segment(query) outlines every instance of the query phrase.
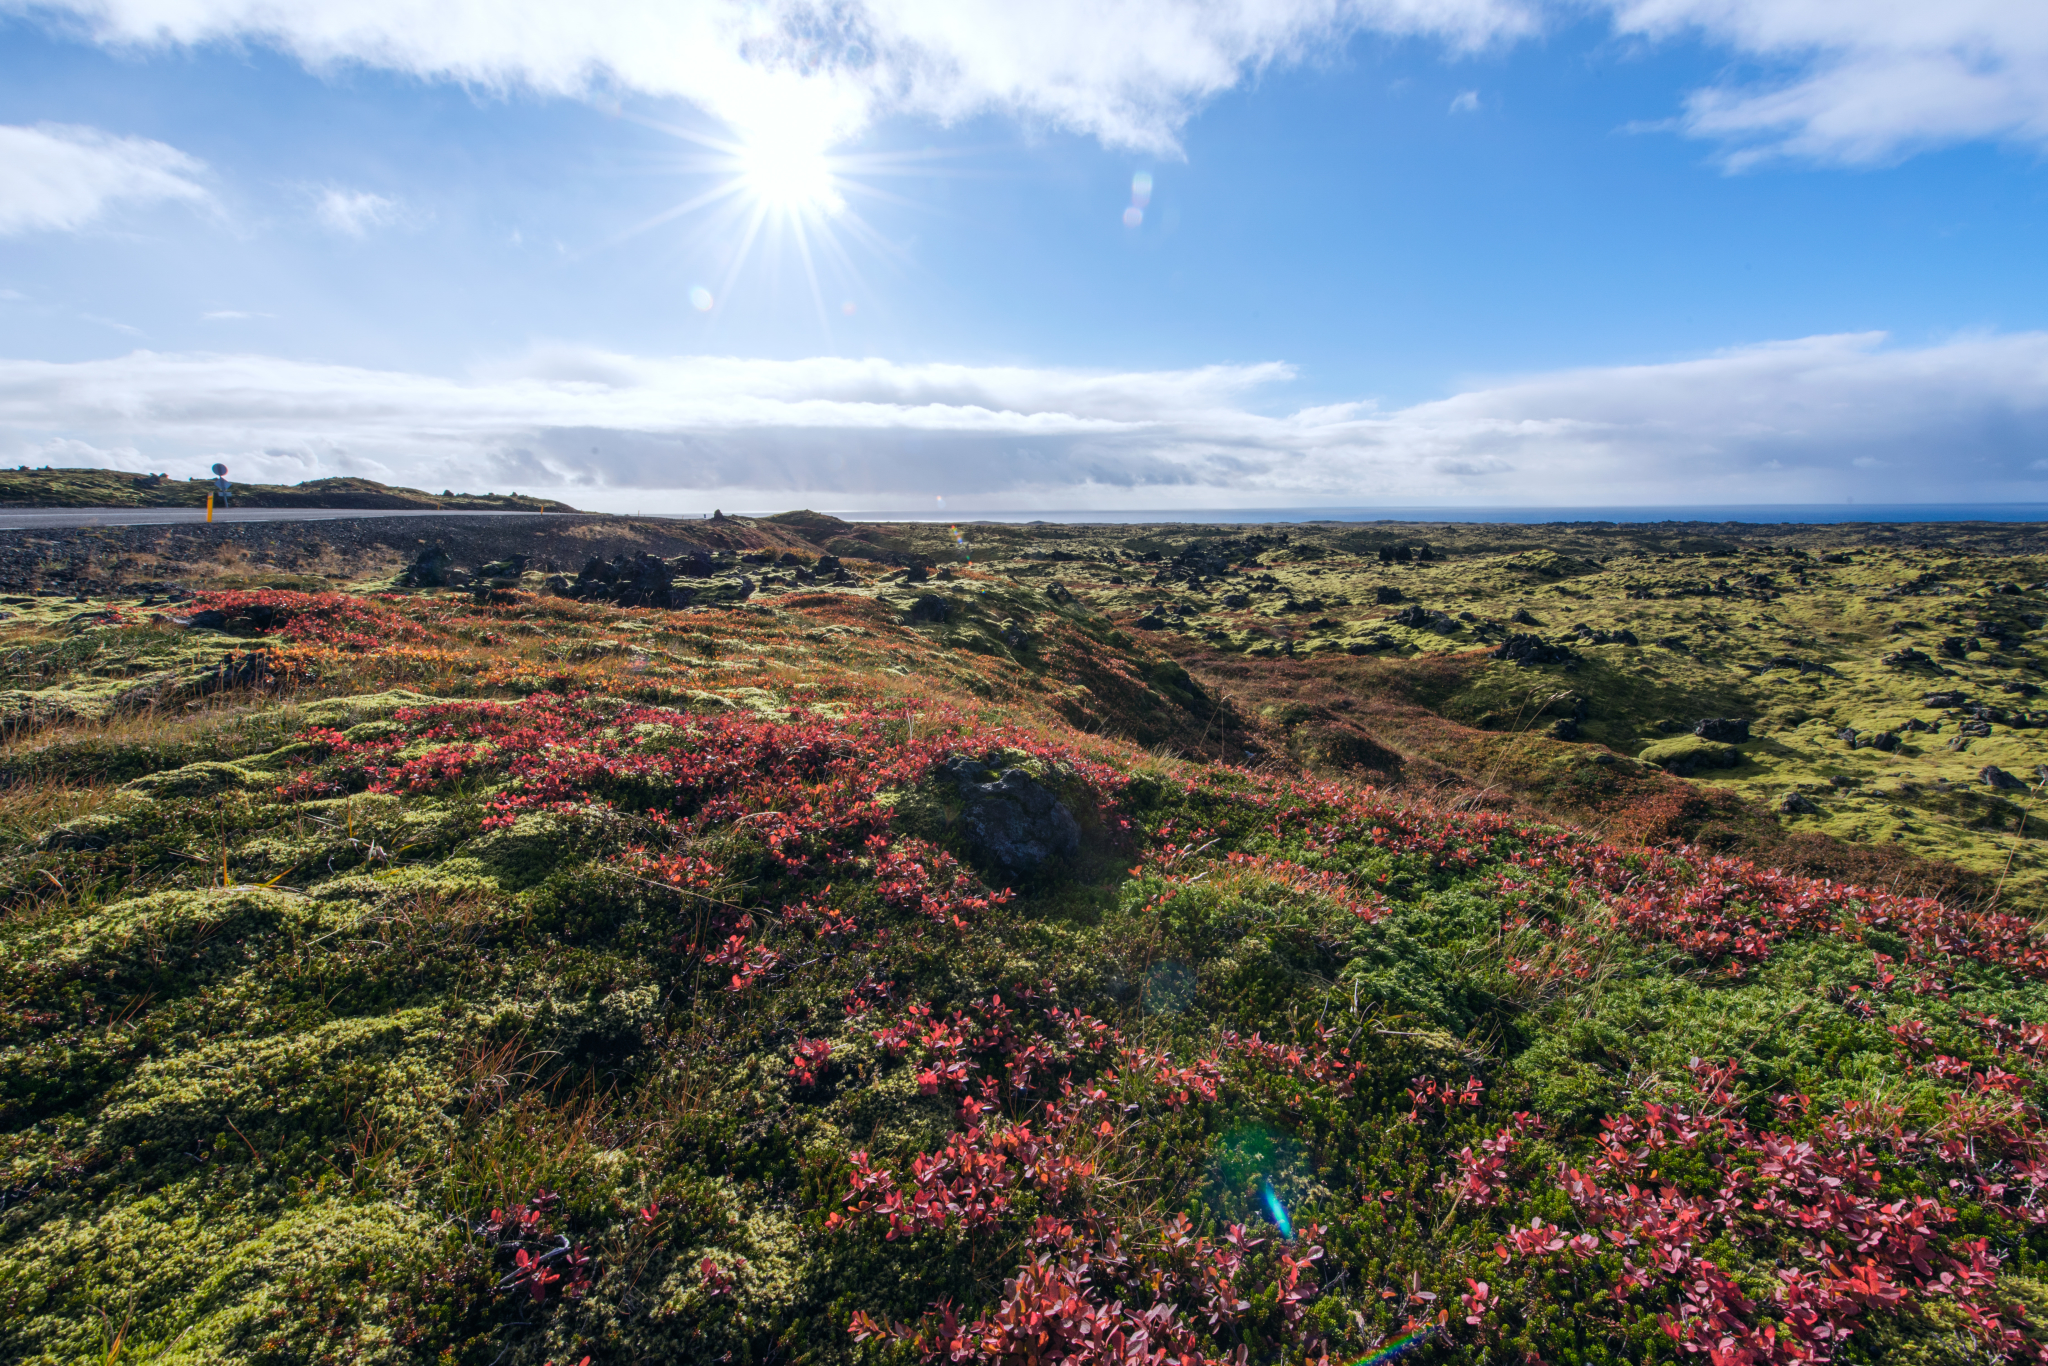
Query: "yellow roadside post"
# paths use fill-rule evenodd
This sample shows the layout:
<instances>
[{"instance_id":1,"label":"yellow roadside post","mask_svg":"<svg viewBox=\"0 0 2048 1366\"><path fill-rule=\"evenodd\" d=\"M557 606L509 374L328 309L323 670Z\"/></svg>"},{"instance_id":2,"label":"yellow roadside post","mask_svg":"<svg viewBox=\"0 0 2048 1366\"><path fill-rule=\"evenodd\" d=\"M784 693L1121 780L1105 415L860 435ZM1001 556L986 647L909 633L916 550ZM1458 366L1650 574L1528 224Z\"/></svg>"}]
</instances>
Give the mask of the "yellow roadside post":
<instances>
[{"instance_id":1,"label":"yellow roadside post","mask_svg":"<svg viewBox=\"0 0 2048 1366\"><path fill-rule=\"evenodd\" d=\"M214 503L213 495L210 492L207 496L206 509L206 522L211 523L213 519Z\"/></svg>"}]
</instances>

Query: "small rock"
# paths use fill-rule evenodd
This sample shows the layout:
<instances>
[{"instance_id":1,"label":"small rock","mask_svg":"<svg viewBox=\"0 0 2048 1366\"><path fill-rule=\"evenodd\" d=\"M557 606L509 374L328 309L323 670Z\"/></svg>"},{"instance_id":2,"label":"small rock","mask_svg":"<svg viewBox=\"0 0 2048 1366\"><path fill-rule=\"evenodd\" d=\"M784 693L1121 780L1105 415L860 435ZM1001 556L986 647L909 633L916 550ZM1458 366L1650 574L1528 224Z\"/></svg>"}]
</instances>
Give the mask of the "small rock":
<instances>
[{"instance_id":1,"label":"small rock","mask_svg":"<svg viewBox=\"0 0 2048 1366\"><path fill-rule=\"evenodd\" d=\"M1937 708L1955 708L1965 706L1968 701L1967 695L1960 691L1937 691L1925 694L1923 700L1928 707Z\"/></svg>"},{"instance_id":2,"label":"small rock","mask_svg":"<svg viewBox=\"0 0 2048 1366\"><path fill-rule=\"evenodd\" d=\"M1518 608L1510 618L1511 623L1523 625L1538 626L1542 624L1536 617L1525 608Z\"/></svg>"},{"instance_id":3,"label":"small rock","mask_svg":"<svg viewBox=\"0 0 2048 1366\"><path fill-rule=\"evenodd\" d=\"M1793 792L1785 795L1778 804L1778 809L1781 813L1796 815L1810 815L1819 814L1820 806L1801 793Z\"/></svg>"},{"instance_id":4,"label":"small rock","mask_svg":"<svg viewBox=\"0 0 2048 1366\"><path fill-rule=\"evenodd\" d=\"M945 598L936 594L922 594L915 599L905 614L905 621L914 624L933 624L945 622L950 617L951 607Z\"/></svg>"},{"instance_id":5,"label":"small rock","mask_svg":"<svg viewBox=\"0 0 2048 1366\"><path fill-rule=\"evenodd\" d=\"M1509 660L1521 667L1532 667L1549 664L1570 664L1577 659L1570 650L1562 646L1554 645L1533 634L1515 633L1490 653L1491 657Z\"/></svg>"},{"instance_id":6,"label":"small rock","mask_svg":"<svg viewBox=\"0 0 2048 1366\"><path fill-rule=\"evenodd\" d=\"M1250 607L1251 601L1248 595L1241 593L1229 593L1222 596L1221 604L1225 609L1234 610L1242 610Z\"/></svg>"},{"instance_id":7,"label":"small rock","mask_svg":"<svg viewBox=\"0 0 2048 1366\"><path fill-rule=\"evenodd\" d=\"M1056 581L1047 583L1044 588L1044 594L1055 603L1063 606L1072 604L1075 600L1074 594L1062 584Z\"/></svg>"},{"instance_id":8,"label":"small rock","mask_svg":"<svg viewBox=\"0 0 2048 1366\"><path fill-rule=\"evenodd\" d=\"M1702 738L1722 743L1738 744L1750 740L1750 721L1745 718L1703 718L1694 723L1691 733Z\"/></svg>"},{"instance_id":9,"label":"small rock","mask_svg":"<svg viewBox=\"0 0 2048 1366\"><path fill-rule=\"evenodd\" d=\"M423 588L451 586L454 556L441 545L432 545L419 553L408 567L398 577L397 581L401 586Z\"/></svg>"},{"instance_id":10,"label":"small rock","mask_svg":"<svg viewBox=\"0 0 2048 1366\"><path fill-rule=\"evenodd\" d=\"M1399 589L1389 585L1381 585L1374 588L1374 602L1378 605L1387 605L1399 603L1405 600L1405 594Z\"/></svg>"},{"instance_id":11,"label":"small rock","mask_svg":"<svg viewBox=\"0 0 2048 1366\"><path fill-rule=\"evenodd\" d=\"M1991 788L2001 790L2026 791L2030 786L2023 780L1994 765L1986 765L1979 773L1980 780Z\"/></svg>"},{"instance_id":12,"label":"small rock","mask_svg":"<svg viewBox=\"0 0 2048 1366\"><path fill-rule=\"evenodd\" d=\"M1075 853L1079 847L1079 825L1059 797L1024 770L1015 767L994 775L986 765L970 758L956 757L939 771L953 781L966 804L960 820L970 844L982 858L1010 872L1030 872L1055 859Z\"/></svg>"}]
</instances>

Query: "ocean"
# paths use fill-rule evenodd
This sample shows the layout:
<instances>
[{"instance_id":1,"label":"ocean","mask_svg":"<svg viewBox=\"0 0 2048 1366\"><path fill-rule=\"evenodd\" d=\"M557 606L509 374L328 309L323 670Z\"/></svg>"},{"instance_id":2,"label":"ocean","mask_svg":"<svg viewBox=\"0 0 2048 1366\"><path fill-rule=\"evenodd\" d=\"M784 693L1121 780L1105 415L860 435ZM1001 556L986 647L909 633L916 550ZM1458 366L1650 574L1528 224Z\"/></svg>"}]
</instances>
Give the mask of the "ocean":
<instances>
[{"instance_id":1,"label":"ocean","mask_svg":"<svg viewBox=\"0 0 2048 1366\"><path fill-rule=\"evenodd\" d=\"M836 511L831 514L851 521L1050 524L1255 524L1324 522L1477 523L1558 524L1575 523L1814 524L1974 522L2019 523L2048 521L2048 504L1870 504L1644 506L1640 507L1358 507L978 512L937 510Z\"/></svg>"}]
</instances>

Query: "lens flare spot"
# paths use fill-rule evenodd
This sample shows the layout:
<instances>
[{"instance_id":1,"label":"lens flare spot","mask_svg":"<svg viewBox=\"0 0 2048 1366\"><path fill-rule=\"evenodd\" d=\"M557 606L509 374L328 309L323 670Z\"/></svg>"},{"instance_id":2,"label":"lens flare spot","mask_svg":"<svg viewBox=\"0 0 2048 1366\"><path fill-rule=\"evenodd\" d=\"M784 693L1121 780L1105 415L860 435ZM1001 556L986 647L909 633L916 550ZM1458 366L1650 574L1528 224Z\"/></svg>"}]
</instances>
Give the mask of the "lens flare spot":
<instances>
[{"instance_id":1,"label":"lens flare spot","mask_svg":"<svg viewBox=\"0 0 2048 1366\"><path fill-rule=\"evenodd\" d=\"M1291 1240L1294 1236L1291 1220L1269 1178L1263 1181L1263 1194L1265 1203L1274 1223L1284 1238Z\"/></svg>"},{"instance_id":2,"label":"lens flare spot","mask_svg":"<svg viewBox=\"0 0 2048 1366\"><path fill-rule=\"evenodd\" d=\"M857 312L857 307L855 302L849 299L844 301L841 306L841 311L844 316L851 317L855 316Z\"/></svg>"},{"instance_id":3,"label":"lens flare spot","mask_svg":"<svg viewBox=\"0 0 2048 1366\"><path fill-rule=\"evenodd\" d=\"M1131 197L1132 206L1142 209L1148 206L1152 195L1154 182L1150 172L1140 171L1133 175Z\"/></svg>"},{"instance_id":4,"label":"lens flare spot","mask_svg":"<svg viewBox=\"0 0 2048 1366\"><path fill-rule=\"evenodd\" d=\"M690 287L688 295L691 306L699 312L708 312L714 307L714 300L710 290L700 285Z\"/></svg>"},{"instance_id":5,"label":"lens flare spot","mask_svg":"<svg viewBox=\"0 0 2048 1366\"><path fill-rule=\"evenodd\" d=\"M1421 1346L1435 1336L1439 1326L1431 1324L1416 1332L1403 1337L1389 1344L1377 1353L1352 1364L1352 1366L1380 1366L1394 1361Z\"/></svg>"},{"instance_id":6,"label":"lens flare spot","mask_svg":"<svg viewBox=\"0 0 2048 1366\"><path fill-rule=\"evenodd\" d=\"M1142 224L1144 215L1142 209L1134 205L1123 210L1122 220L1125 227L1135 229Z\"/></svg>"}]
</instances>

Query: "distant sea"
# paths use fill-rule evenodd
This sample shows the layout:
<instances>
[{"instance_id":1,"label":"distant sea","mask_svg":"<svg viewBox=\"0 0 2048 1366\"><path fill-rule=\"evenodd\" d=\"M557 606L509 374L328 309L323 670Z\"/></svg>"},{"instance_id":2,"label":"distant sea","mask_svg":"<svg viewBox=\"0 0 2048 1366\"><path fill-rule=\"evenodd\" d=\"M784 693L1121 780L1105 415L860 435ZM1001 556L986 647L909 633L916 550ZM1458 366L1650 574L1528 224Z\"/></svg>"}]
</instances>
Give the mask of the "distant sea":
<instances>
[{"instance_id":1,"label":"distant sea","mask_svg":"<svg viewBox=\"0 0 2048 1366\"><path fill-rule=\"evenodd\" d=\"M1202 509L1112 511L975 512L938 510L846 511L833 514L852 521L890 522L1101 524L1255 524L1322 522L1486 523L1547 524L1584 523L1638 524L1677 523L1821 524L1969 522L2048 522L2048 503L1870 504L1649 506L1645 507L1351 507Z\"/></svg>"}]
</instances>

